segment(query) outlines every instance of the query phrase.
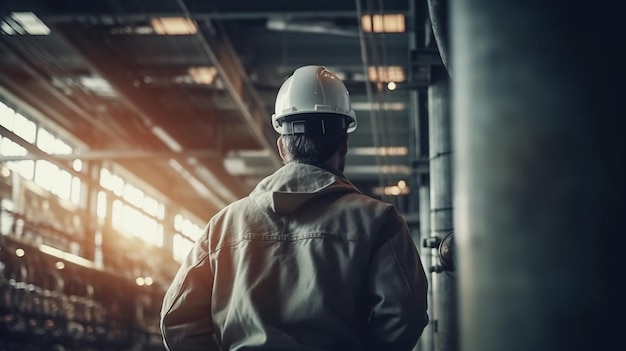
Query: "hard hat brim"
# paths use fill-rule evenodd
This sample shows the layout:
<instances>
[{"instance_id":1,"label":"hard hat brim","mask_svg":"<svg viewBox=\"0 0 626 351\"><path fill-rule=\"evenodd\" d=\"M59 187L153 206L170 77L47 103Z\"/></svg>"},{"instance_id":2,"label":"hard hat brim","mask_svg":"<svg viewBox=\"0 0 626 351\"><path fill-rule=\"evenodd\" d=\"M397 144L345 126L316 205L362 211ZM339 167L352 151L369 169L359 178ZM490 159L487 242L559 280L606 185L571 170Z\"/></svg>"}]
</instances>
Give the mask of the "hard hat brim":
<instances>
[{"instance_id":1,"label":"hard hat brim","mask_svg":"<svg viewBox=\"0 0 626 351\"><path fill-rule=\"evenodd\" d=\"M343 129L348 133L353 132L357 126L357 122L353 111L349 114L331 112L307 111L299 111L286 115L278 116L272 115L272 125L275 131L281 135L304 134L324 134L338 131ZM294 122L300 122L296 128Z\"/></svg>"}]
</instances>

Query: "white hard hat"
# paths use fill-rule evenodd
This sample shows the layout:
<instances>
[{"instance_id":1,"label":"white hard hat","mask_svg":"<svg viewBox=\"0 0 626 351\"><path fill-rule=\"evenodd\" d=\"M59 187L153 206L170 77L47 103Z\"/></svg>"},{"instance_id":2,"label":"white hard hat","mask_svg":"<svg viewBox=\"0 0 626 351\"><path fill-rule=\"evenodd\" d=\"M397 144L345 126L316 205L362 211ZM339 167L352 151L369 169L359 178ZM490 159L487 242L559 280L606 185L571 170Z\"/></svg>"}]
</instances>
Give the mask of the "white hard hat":
<instances>
[{"instance_id":1,"label":"white hard hat","mask_svg":"<svg viewBox=\"0 0 626 351\"><path fill-rule=\"evenodd\" d=\"M349 93L341 79L322 66L305 66L299 68L283 83L277 95L275 105L275 112L272 116L272 125L276 132L283 134L303 134L324 133L332 129L345 128L349 134L357 128L356 113L351 109L351 105Z\"/></svg>"}]
</instances>

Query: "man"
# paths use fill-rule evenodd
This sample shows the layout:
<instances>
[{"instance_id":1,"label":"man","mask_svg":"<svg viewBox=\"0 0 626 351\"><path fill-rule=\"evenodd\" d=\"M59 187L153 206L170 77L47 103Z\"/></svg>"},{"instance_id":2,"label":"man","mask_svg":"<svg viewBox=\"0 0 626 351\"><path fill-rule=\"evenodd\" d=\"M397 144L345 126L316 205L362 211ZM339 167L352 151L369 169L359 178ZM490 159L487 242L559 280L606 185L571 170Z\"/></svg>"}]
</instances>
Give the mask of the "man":
<instances>
[{"instance_id":1,"label":"man","mask_svg":"<svg viewBox=\"0 0 626 351\"><path fill-rule=\"evenodd\" d=\"M165 346L172 350L411 350L428 321L426 310L427 281L406 223L393 206L363 195L342 174L346 158L348 134L356 128L356 120L345 84L336 76L321 66L306 66L298 69L287 79L278 92L272 123L275 130L281 134L277 142L284 166L260 182L250 195L226 207L212 218L179 271L165 296L160 317Z\"/></svg>"}]
</instances>

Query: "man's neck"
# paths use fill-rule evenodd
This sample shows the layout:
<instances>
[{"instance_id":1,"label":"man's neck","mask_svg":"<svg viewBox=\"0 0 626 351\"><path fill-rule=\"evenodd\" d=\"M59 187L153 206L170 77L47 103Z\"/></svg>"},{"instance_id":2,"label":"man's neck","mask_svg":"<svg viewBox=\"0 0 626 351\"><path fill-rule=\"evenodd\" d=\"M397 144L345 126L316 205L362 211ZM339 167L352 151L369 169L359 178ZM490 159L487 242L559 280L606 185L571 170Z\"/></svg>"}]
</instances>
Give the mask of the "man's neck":
<instances>
[{"instance_id":1,"label":"man's neck","mask_svg":"<svg viewBox=\"0 0 626 351\"><path fill-rule=\"evenodd\" d=\"M307 164L315 166L321 168L330 172L340 177L345 178L345 176L341 170L336 167L334 167L332 163L324 162L303 161L292 161L294 162Z\"/></svg>"}]
</instances>

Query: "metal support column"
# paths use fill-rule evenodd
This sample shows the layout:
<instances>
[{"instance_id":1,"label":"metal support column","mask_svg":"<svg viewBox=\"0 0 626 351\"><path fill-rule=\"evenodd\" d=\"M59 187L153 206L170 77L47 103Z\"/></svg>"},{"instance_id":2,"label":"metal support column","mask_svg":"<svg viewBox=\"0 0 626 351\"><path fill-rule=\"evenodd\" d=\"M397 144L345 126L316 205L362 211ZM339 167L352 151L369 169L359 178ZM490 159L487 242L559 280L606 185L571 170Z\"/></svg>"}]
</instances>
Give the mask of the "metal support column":
<instances>
[{"instance_id":1,"label":"metal support column","mask_svg":"<svg viewBox=\"0 0 626 351\"><path fill-rule=\"evenodd\" d=\"M435 237L438 241L453 231L452 186L452 144L451 139L449 79L447 74L443 69L439 70L434 69L432 82L428 89L429 127L430 181L431 237ZM432 269L435 273L432 280L434 309L432 318L435 324L435 338L434 343L436 351L454 351L458 350L457 304L456 279L454 272L442 270L440 266L434 265Z\"/></svg>"},{"instance_id":2,"label":"metal support column","mask_svg":"<svg viewBox=\"0 0 626 351\"><path fill-rule=\"evenodd\" d=\"M428 290L427 300L429 317L430 319L428 324L424 330L420 339L420 343L421 351L434 351L434 339L433 290L433 282L432 278L433 274L429 270L433 263L432 256L432 248L423 246L420 251L421 262L426 271L429 285ZM419 216L420 230L422 238L427 238L430 234L431 227L430 224L430 187L425 179L420 182L421 184L419 188ZM423 178L427 178L427 176L423 176Z\"/></svg>"},{"instance_id":3,"label":"metal support column","mask_svg":"<svg viewBox=\"0 0 626 351\"><path fill-rule=\"evenodd\" d=\"M625 120L624 87L626 52L623 47L624 35L623 13L618 2L572 2L468 0L451 2L452 48L454 71L455 234L458 247L461 330L461 343L464 351L530 351L615 350L624 348L623 330L625 310L623 281L624 269L624 182Z\"/></svg>"},{"instance_id":4,"label":"metal support column","mask_svg":"<svg viewBox=\"0 0 626 351\"><path fill-rule=\"evenodd\" d=\"M88 259L97 262L96 257L97 253L101 249L98 242L98 236L101 235L97 213L98 201L99 181L101 166L100 167L101 162L95 161L83 164L87 168L88 180L83 187L86 191L80 195L84 196L85 210L83 215L85 236L83 243L83 256Z\"/></svg>"},{"instance_id":5,"label":"metal support column","mask_svg":"<svg viewBox=\"0 0 626 351\"><path fill-rule=\"evenodd\" d=\"M415 181L418 191L417 197L419 224L419 238L416 243L421 259L422 265L425 269L429 287L427 304L430 321L423 331L419 341L414 347L413 351L433 351L433 331L432 274L428 271L432 261L431 249L424 248L419 244L430 236L430 190L428 178L428 118L426 110L425 92L416 88L409 91L409 110L413 134L411 149L412 159ZM408 32L408 43L411 56L420 49L425 49L426 41L426 27L427 9L424 3L413 0L409 0ZM416 86L420 80L421 66L411 64L409 71L409 84ZM416 197L413 193L411 197Z\"/></svg>"}]
</instances>

